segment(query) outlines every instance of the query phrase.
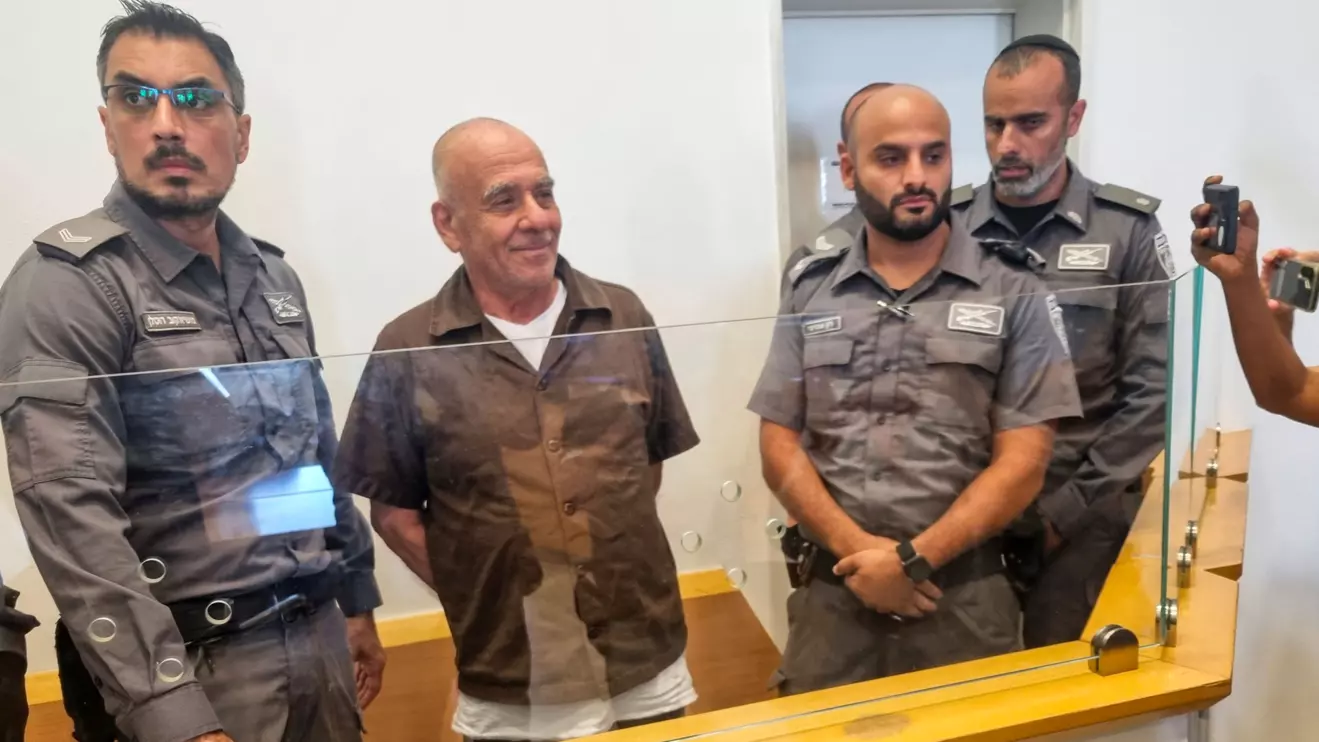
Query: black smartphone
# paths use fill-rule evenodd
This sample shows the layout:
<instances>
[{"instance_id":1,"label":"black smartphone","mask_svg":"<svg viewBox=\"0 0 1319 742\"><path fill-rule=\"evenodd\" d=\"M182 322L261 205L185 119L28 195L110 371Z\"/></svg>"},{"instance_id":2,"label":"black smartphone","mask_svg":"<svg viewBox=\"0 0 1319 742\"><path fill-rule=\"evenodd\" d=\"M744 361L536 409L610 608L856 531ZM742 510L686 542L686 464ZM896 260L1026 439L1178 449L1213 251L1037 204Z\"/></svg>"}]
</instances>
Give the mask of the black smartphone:
<instances>
[{"instance_id":1,"label":"black smartphone","mask_svg":"<svg viewBox=\"0 0 1319 742\"><path fill-rule=\"evenodd\" d=\"M1234 254L1237 238L1239 207L1239 187L1219 184L1206 184L1203 190L1204 202L1210 205L1213 210L1206 227L1216 229L1216 235L1204 246L1208 249L1225 254Z\"/></svg>"},{"instance_id":2,"label":"black smartphone","mask_svg":"<svg viewBox=\"0 0 1319 742\"><path fill-rule=\"evenodd\" d=\"M1270 281L1269 294L1271 298L1306 312L1314 312L1319 304L1319 264L1304 262L1296 260L1282 260L1274 263L1274 271Z\"/></svg>"}]
</instances>

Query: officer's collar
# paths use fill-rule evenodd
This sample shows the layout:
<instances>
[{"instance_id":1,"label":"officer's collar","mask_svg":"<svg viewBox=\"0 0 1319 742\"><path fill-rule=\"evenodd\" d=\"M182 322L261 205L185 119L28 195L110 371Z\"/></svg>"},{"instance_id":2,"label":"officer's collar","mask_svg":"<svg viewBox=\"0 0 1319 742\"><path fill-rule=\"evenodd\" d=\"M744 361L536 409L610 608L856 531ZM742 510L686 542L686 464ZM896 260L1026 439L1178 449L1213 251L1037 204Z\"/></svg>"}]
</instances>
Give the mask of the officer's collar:
<instances>
[{"instance_id":1,"label":"officer's collar","mask_svg":"<svg viewBox=\"0 0 1319 742\"><path fill-rule=\"evenodd\" d=\"M172 235L151 218L132 200L121 182L117 181L103 202L106 213L113 221L127 228L133 241L156 270L166 282L173 281L192 261L205 258L202 254L186 245ZM222 251L244 257L260 258L260 251L252 240L221 210L217 216L217 233Z\"/></svg>"},{"instance_id":2,"label":"officer's collar","mask_svg":"<svg viewBox=\"0 0 1319 742\"><path fill-rule=\"evenodd\" d=\"M1064 164L1069 174L1067 185L1048 218L1057 218L1070 224L1083 232L1089 230L1090 200L1091 182L1085 177L1071 159L1067 158ZM1015 225L1003 214L994 194L992 177L988 184L977 189L968 212L967 226L971 233L977 233L988 222L995 221L1015 233Z\"/></svg>"},{"instance_id":3,"label":"officer's collar","mask_svg":"<svg viewBox=\"0 0 1319 742\"><path fill-rule=\"evenodd\" d=\"M465 267L459 267L432 301L430 334L437 339L453 331L480 326L485 315L476 297ZM566 292L565 313L570 315L583 311L598 310L612 312L612 305L603 287L590 277L573 269L565 258L558 256L554 274L562 281Z\"/></svg>"},{"instance_id":4,"label":"officer's collar","mask_svg":"<svg viewBox=\"0 0 1319 742\"><path fill-rule=\"evenodd\" d=\"M938 271L956 275L980 286L983 281L981 248L959 219L950 219L950 229L947 243L937 266ZM869 264L867 231L863 226L854 237L852 246L843 257L830 288L835 288L844 281L858 274L864 274L875 280L880 279Z\"/></svg>"}]
</instances>

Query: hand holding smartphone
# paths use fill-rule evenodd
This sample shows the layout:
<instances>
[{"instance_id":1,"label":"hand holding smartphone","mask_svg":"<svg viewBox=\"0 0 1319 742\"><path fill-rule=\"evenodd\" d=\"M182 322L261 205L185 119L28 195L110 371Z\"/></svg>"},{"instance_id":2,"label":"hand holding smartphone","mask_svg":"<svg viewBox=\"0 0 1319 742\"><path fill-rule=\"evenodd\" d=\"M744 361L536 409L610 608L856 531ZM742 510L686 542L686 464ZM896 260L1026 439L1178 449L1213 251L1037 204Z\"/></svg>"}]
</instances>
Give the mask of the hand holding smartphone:
<instances>
[{"instance_id":1,"label":"hand holding smartphone","mask_svg":"<svg viewBox=\"0 0 1319 742\"><path fill-rule=\"evenodd\" d=\"M1269 298L1306 312L1314 312L1319 304L1319 263L1284 258L1276 260L1272 263L1272 273L1269 279Z\"/></svg>"},{"instance_id":2,"label":"hand holding smartphone","mask_svg":"<svg viewBox=\"0 0 1319 742\"><path fill-rule=\"evenodd\" d=\"M1207 222L1202 226L1216 230L1216 236L1203 245L1206 249L1225 254L1233 254L1236 250L1239 210L1239 187L1214 183L1204 185L1203 196L1205 203L1209 204L1212 210Z\"/></svg>"}]
</instances>

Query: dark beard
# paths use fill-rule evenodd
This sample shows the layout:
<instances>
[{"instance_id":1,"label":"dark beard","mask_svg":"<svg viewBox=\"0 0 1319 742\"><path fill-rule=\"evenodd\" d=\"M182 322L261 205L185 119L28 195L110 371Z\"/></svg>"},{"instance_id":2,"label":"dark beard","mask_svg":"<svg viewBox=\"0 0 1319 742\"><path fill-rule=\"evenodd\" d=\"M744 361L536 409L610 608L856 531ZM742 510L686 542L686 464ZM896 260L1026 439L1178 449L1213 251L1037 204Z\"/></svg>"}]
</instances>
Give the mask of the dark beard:
<instances>
[{"instance_id":1,"label":"dark beard","mask_svg":"<svg viewBox=\"0 0 1319 742\"><path fill-rule=\"evenodd\" d=\"M177 221L212 215L218 210L228 192L228 188L218 194L190 198L186 196L173 196L159 197L135 185L128 180L120 163L116 161L119 178L131 200L153 220L168 221ZM190 160L199 172L206 170L204 162L189 153L181 146L161 145L146 161L147 169L154 169L162 159L169 157L181 157ZM168 183L174 187L183 188L187 186L187 180L183 178L171 178Z\"/></svg>"},{"instance_id":2,"label":"dark beard","mask_svg":"<svg viewBox=\"0 0 1319 742\"><path fill-rule=\"evenodd\" d=\"M941 197L936 198L934 192L928 189L904 192L894 197L890 206L883 205L858 182L854 185L857 205L869 224L882 234L892 239L902 242L914 242L922 239L936 230L948 217L950 212L951 186L947 188ZM899 199L916 195L925 195L937 204L929 216L916 223L898 224L895 215Z\"/></svg>"},{"instance_id":3,"label":"dark beard","mask_svg":"<svg viewBox=\"0 0 1319 742\"><path fill-rule=\"evenodd\" d=\"M161 221L177 221L211 215L217 212L226 194L194 198L180 197L158 197L130 183L121 177L125 191L133 202L151 219Z\"/></svg>"}]
</instances>

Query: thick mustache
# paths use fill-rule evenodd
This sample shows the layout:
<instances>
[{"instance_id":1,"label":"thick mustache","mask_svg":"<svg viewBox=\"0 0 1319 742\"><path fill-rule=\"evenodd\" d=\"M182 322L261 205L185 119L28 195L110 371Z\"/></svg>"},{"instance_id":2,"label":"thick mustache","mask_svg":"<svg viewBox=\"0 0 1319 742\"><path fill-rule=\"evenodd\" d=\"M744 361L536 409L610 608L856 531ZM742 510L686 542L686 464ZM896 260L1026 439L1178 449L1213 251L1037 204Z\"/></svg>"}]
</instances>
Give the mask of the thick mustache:
<instances>
[{"instance_id":1,"label":"thick mustache","mask_svg":"<svg viewBox=\"0 0 1319 742\"><path fill-rule=\"evenodd\" d=\"M168 159L183 160L189 168L198 171L205 171L205 166L202 160L180 147L160 147L151 155L146 158L145 163L148 168L153 170L164 167L164 161Z\"/></svg>"},{"instance_id":2,"label":"thick mustache","mask_svg":"<svg viewBox=\"0 0 1319 742\"><path fill-rule=\"evenodd\" d=\"M902 205L907 201L919 198L926 198L935 203L938 203L939 199L932 191L926 190L916 193L905 193L892 199L891 207L896 208Z\"/></svg>"}]
</instances>

